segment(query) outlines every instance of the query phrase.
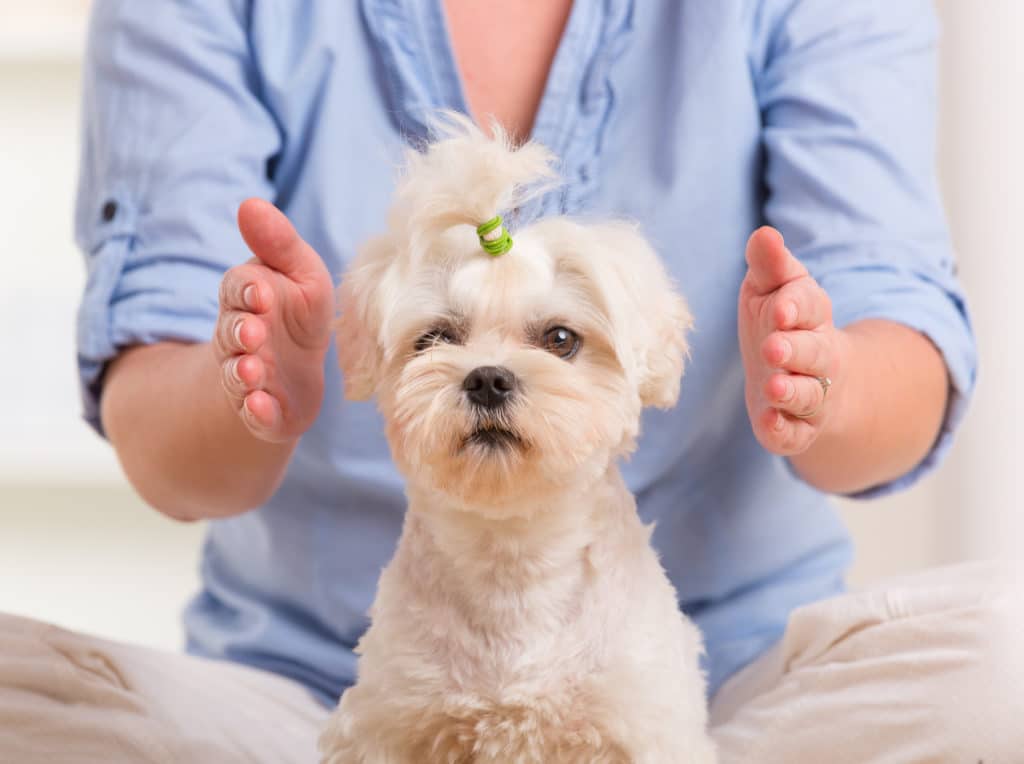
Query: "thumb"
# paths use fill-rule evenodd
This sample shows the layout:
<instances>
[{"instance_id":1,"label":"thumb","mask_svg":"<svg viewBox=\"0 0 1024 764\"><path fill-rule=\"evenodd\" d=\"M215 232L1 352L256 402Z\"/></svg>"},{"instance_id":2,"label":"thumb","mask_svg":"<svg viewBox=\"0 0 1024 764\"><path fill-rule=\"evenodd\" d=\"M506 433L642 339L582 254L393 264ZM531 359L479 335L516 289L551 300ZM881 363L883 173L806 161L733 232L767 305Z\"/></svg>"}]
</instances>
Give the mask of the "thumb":
<instances>
[{"instance_id":1,"label":"thumb","mask_svg":"<svg viewBox=\"0 0 1024 764\"><path fill-rule=\"evenodd\" d=\"M776 230L768 226L763 226L755 231L749 239L746 250L746 260L749 268L747 277L756 292L762 295L770 293L792 280L808 275L806 267L789 252L784 243L782 235Z\"/></svg>"},{"instance_id":2,"label":"thumb","mask_svg":"<svg viewBox=\"0 0 1024 764\"><path fill-rule=\"evenodd\" d=\"M295 280L299 280L324 269L324 265L315 251L302 239L286 216L272 204L262 199L252 198L242 203L238 211L238 226L243 238L253 254L267 266Z\"/></svg>"}]
</instances>

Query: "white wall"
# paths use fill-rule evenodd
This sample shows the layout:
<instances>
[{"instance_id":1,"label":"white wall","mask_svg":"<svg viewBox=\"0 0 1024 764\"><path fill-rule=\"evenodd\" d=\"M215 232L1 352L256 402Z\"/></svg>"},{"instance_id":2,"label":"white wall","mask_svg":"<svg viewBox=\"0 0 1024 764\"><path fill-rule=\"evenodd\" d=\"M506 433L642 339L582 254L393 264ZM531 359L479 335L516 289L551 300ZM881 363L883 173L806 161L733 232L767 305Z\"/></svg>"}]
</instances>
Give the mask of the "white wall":
<instances>
[{"instance_id":1,"label":"white wall","mask_svg":"<svg viewBox=\"0 0 1024 764\"><path fill-rule=\"evenodd\" d=\"M0 230L6 251L0 261L0 400L16 402L0 420L0 479L45 481L58 474L62 480L116 480L119 474L113 457L79 422L74 371L74 316L84 277L83 263L72 242L71 218L78 151L79 65L88 0L0 0L0 148Z\"/></svg>"},{"instance_id":2,"label":"white wall","mask_svg":"<svg viewBox=\"0 0 1024 764\"><path fill-rule=\"evenodd\" d=\"M74 60L0 60L0 176L0 225L6 250L0 264L0 400L18 402L8 407L0 423L0 479L27 480L115 480L118 473L112 454L81 424L75 374L74 317L84 278L83 262L72 242L71 219L78 148L78 66Z\"/></svg>"},{"instance_id":3,"label":"white wall","mask_svg":"<svg viewBox=\"0 0 1024 764\"><path fill-rule=\"evenodd\" d=\"M0 0L0 221L6 252L0 259L0 400L8 404L0 423L0 610L27 613L70 626L166 647L178 644L177 610L195 585L195 561L202 527L175 525L142 506L121 480L111 451L79 421L74 365L73 318L83 279L82 262L71 241L71 213L77 152L79 27L74 22L82 0L38 0L33 3ZM981 343L982 373L972 413L946 467L911 492L870 504L844 505L843 511L860 545L854 584L938 563L973 557L1019 555L1024 526L1021 384L1024 337L1019 297L1024 251L1015 232L1024 220L1024 74L1021 47L1015 39L1024 27L1024 0L943 0L937 4L947 28L942 57L941 170L960 262ZM25 18L26 8L61 13L20 30L10 19Z\"/></svg>"},{"instance_id":4,"label":"white wall","mask_svg":"<svg viewBox=\"0 0 1024 764\"><path fill-rule=\"evenodd\" d=\"M1024 3L1019 0L986 0L982 2L940 0L937 5L944 20L942 140L941 168L954 238L959 248L961 277L968 293L980 346L981 369L975 402L939 488L942 504L958 511L946 513L950 521L943 540L943 555L968 558L1024 556L1024 348L1024 143Z\"/></svg>"}]
</instances>

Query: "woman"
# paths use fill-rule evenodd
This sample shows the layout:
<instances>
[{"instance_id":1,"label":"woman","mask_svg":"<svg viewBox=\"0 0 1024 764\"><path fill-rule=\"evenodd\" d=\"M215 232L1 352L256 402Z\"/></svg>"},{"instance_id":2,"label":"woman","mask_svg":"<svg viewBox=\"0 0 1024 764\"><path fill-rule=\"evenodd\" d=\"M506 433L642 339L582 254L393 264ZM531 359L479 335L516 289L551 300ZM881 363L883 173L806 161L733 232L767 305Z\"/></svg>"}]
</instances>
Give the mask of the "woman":
<instances>
[{"instance_id":1,"label":"woman","mask_svg":"<svg viewBox=\"0 0 1024 764\"><path fill-rule=\"evenodd\" d=\"M164 655L8 619L0 631L20 652L34 731L0 732L0 758L117 761L308 761L325 712L354 676L353 646L403 518L403 494L371 405L344 403L330 332L332 286L359 242L382 227L397 157L439 107L463 110L540 141L560 156L566 185L518 214L581 213L636 218L657 247L696 314L691 363L678 408L646 418L640 449L625 471L685 609L705 632L713 724L724 762L1007 761L1024 747L1019 723L1021 660L1009 648L1022 620L1008 571L991 565L936 571L867 594L843 594L842 578L852 550L826 494L875 495L907 486L937 463L974 387L975 352L933 174L934 24L928 2L777 0L478 3L395 0L143 4L99 1L96 6L85 83L85 143L77 222L90 273L78 330L86 418L110 439L132 484L153 507L178 520L212 519L202 564L203 588L186 612L189 652L246 666ZM64 693L79 705L59 716L43 666L71 665ZM0 688L0 728L22 707Z\"/></svg>"}]
</instances>

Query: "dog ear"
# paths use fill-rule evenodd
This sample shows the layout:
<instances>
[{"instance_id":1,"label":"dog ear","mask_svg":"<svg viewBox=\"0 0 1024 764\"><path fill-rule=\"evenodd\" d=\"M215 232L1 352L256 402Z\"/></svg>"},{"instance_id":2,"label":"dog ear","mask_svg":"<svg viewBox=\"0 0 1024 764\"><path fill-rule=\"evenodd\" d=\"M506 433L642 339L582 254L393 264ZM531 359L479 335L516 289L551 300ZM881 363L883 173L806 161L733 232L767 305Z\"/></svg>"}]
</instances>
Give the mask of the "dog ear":
<instances>
[{"instance_id":1,"label":"dog ear","mask_svg":"<svg viewBox=\"0 0 1024 764\"><path fill-rule=\"evenodd\" d=\"M666 280L665 285L657 287L663 292L656 299L646 303L647 318L651 340L646 348L644 367L641 372L639 391L642 404L664 409L671 408L677 402L688 349L686 334L692 323L691 315L682 297L673 290Z\"/></svg>"},{"instance_id":2,"label":"dog ear","mask_svg":"<svg viewBox=\"0 0 1024 764\"><path fill-rule=\"evenodd\" d=\"M613 322L625 336L617 343L630 359L620 359L631 368L642 405L668 409L676 403L688 350L687 333L692 325L692 317L684 300L678 292L656 253L634 225L623 223L610 223L590 228L591 240L601 251L602 268L606 273L604 291L610 307L614 310Z\"/></svg>"},{"instance_id":3,"label":"dog ear","mask_svg":"<svg viewBox=\"0 0 1024 764\"><path fill-rule=\"evenodd\" d=\"M378 289L393 250L390 240L383 237L369 241L345 274L337 293L339 316L335 324L339 361L343 377L346 397L356 401L369 399L374 393L380 378L383 365L383 350L380 337L381 311L377 301Z\"/></svg>"}]
</instances>

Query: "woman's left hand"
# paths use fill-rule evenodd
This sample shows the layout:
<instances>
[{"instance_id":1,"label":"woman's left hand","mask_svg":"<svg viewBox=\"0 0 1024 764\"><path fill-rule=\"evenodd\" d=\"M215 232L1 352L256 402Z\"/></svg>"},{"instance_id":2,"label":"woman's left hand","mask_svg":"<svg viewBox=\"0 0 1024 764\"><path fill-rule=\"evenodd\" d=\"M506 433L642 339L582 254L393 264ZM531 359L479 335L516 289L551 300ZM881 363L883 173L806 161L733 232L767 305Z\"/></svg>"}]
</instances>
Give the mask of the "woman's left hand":
<instances>
[{"instance_id":1,"label":"woman's left hand","mask_svg":"<svg viewBox=\"0 0 1024 764\"><path fill-rule=\"evenodd\" d=\"M738 309L739 340L746 374L746 405L755 435L764 448L775 454L792 456L806 452L828 426L835 423L843 395L843 361L847 354L847 337L833 325L830 299L805 268L787 249L779 232L769 227L761 227L749 238L746 254L748 270L741 286Z\"/></svg>"}]
</instances>

